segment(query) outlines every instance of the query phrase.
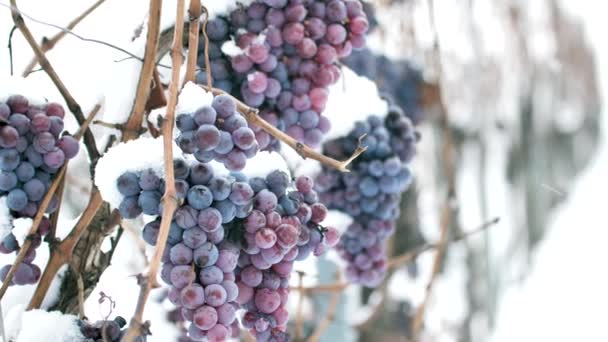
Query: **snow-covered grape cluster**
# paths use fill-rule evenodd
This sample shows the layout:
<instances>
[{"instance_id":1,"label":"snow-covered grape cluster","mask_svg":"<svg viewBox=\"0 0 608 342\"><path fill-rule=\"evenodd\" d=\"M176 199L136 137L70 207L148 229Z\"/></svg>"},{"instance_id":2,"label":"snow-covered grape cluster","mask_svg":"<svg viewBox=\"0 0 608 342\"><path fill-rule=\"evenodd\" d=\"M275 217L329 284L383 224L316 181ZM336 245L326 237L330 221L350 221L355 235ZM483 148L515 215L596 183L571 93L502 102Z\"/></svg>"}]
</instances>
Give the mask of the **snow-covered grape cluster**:
<instances>
[{"instance_id":1,"label":"snow-covered grape cluster","mask_svg":"<svg viewBox=\"0 0 608 342\"><path fill-rule=\"evenodd\" d=\"M354 48L362 48L365 41L364 35L369 25L359 0L302 1L298 0L256 0L247 7L239 7L228 16L212 19L207 26L207 32L211 42L208 53L211 61L211 74L218 87L222 88L251 106L259 109L262 117L295 139L313 147L319 146L323 135L330 130L330 121L322 115L328 98L328 87L336 82L341 74L337 65L338 59L348 56ZM278 149L277 141L257 127L253 127L261 150ZM197 77L198 82L205 83L207 74L202 70ZM228 39L234 40L236 47L226 47Z\"/></svg>"},{"instance_id":2,"label":"snow-covered grape cluster","mask_svg":"<svg viewBox=\"0 0 608 342\"><path fill-rule=\"evenodd\" d=\"M68 159L73 158L78 152L80 144L70 135L61 135L64 128L63 118L65 113L63 107L57 103L50 103L40 106L31 104L27 98L21 95L12 95L4 102L0 102L0 201L9 209L11 218L32 218L37 214L39 207L58 171ZM35 249L40 246L42 237L48 233L50 226L48 218L44 217L39 225L38 232L33 236L28 236L32 243L23 262L18 267L11 284L22 285L36 283L40 276L40 269L33 262L36 254ZM9 232L0 243L0 252L6 254L19 251L20 247L15 235ZM57 208L58 202L54 195L45 213L53 213ZM0 271L0 279L4 281L11 265L5 265Z\"/></svg>"},{"instance_id":3,"label":"snow-covered grape cluster","mask_svg":"<svg viewBox=\"0 0 608 342\"><path fill-rule=\"evenodd\" d=\"M84 320L79 320L78 323L81 332L85 338L84 342L118 342L122 340L127 331L126 326L127 322L122 316L117 316L112 320L100 320L95 322L91 322ZM145 342L147 339L145 335L140 335L135 338L134 342Z\"/></svg>"},{"instance_id":4,"label":"snow-covered grape cluster","mask_svg":"<svg viewBox=\"0 0 608 342\"><path fill-rule=\"evenodd\" d=\"M336 245L339 240L337 230L320 226L327 213L326 207L319 202L310 177L300 177L293 182L283 171L273 171L264 178L258 177L248 178L241 173L217 174L208 164L197 162L191 164L177 158L174 162L177 196L182 203L173 216L160 277L171 286L168 296L171 302L180 307L183 318L190 323L187 336L195 341L205 340L220 341L239 334L240 330L235 314L242 307L246 310L244 322L251 322L254 317L254 325L246 325L259 341L288 340L285 331L288 314L284 307L288 292L288 280L295 260L303 260L311 254L320 255L327 249ZM116 181L116 186L123 197L119 210L130 219L144 213L157 216L145 225L142 232L143 238L149 244L156 245L163 211L160 199L164 182L151 168L138 172L124 172ZM145 195L152 191L154 195Z\"/></svg>"},{"instance_id":5,"label":"snow-covered grape cluster","mask_svg":"<svg viewBox=\"0 0 608 342\"><path fill-rule=\"evenodd\" d=\"M375 82L383 96L396 105L404 109L405 113L412 120L414 124L418 124L423 118L423 111L421 107L423 78L422 71L411 62L406 60L393 60L383 55L374 53L370 50L366 48L354 52L341 61L359 75L364 76Z\"/></svg>"},{"instance_id":6,"label":"snow-covered grape cluster","mask_svg":"<svg viewBox=\"0 0 608 342\"><path fill-rule=\"evenodd\" d=\"M177 116L176 125L180 133L176 141L184 153L193 154L198 161L207 162L214 160L221 162L230 171L240 171L245 167L247 159L253 157L260 150L254 133L243 116L237 112L236 104L233 98L227 95L215 96L210 106L204 106L191 113L183 113Z\"/></svg>"},{"instance_id":7,"label":"snow-covered grape cluster","mask_svg":"<svg viewBox=\"0 0 608 342\"><path fill-rule=\"evenodd\" d=\"M346 136L324 143L324 153L335 158L345 158L353 153L360 144L367 147L366 151L351 164L351 172L343 173L324 167L323 172L316 178L316 188L320 193L320 199L331 209L343 211L355 219L343 235L337 247L338 252L348 263L346 274L350 280L371 287L377 286L383 278L386 268L385 244L387 237L394 232L396 219L399 213L399 204L401 195L411 183L412 177L408 165L415 153L415 145L419 137L409 118L397 107L390 109L386 117L370 116L364 121L356 122L353 130Z\"/></svg>"}]
</instances>

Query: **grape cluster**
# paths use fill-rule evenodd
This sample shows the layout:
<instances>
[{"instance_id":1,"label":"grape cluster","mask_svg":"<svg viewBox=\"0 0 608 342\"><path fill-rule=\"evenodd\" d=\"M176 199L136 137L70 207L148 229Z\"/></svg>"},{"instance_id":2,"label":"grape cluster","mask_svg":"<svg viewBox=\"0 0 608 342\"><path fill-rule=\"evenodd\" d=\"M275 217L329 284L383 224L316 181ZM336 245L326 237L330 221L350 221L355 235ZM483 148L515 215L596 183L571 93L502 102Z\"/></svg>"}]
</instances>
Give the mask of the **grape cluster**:
<instances>
[{"instance_id":1,"label":"grape cluster","mask_svg":"<svg viewBox=\"0 0 608 342\"><path fill-rule=\"evenodd\" d=\"M189 337L197 341L208 339L214 341L226 340L230 336L239 332L236 316L237 307L234 301L238 294L234 273L240 251L238 246L225 239L225 225L231 222L238 217L246 217L250 210L253 199L253 192L247 182L238 181L236 177L230 176L215 175L210 166L203 163L189 164L178 158L174 163L177 197L182 203L175 213L171 223L161 274L162 279L171 286L169 293L170 301L180 307L182 316L191 323L188 330ZM135 217L142 213L158 216L145 225L142 232L143 238L148 244L155 245L158 237L162 213L160 198L165 182L156 176L152 170L148 169L140 173L126 172L117 179L117 187L122 194L128 196L124 198L119 208L121 213L127 213L131 217ZM144 195L150 191L155 193L152 195Z\"/></svg>"},{"instance_id":2,"label":"grape cluster","mask_svg":"<svg viewBox=\"0 0 608 342\"><path fill-rule=\"evenodd\" d=\"M174 162L177 196L181 202L172 219L160 277L171 286L168 295L169 300L179 307L183 319L190 323L187 336L193 340L222 340L240 333L236 312L243 307L246 311L244 322L259 341L288 340L285 331L288 314L284 306L288 293L288 282L294 261L306 259L310 254L319 255L339 241L337 230L320 226L327 213L326 207L319 202L310 177L299 177L294 181L283 171L273 171L264 178L258 177L249 178L238 172L222 175L216 174L208 164L197 162L190 164L177 158ZM143 213L157 217L145 225L142 232L143 238L148 244L155 245L158 238L162 212L160 198L165 183L151 168L139 172L126 172L117 179L116 185L123 198L118 210L124 217L133 218ZM280 295L283 301L273 301ZM247 324L254 319L253 325Z\"/></svg>"},{"instance_id":3,"label":"grape cluster","mask_svg":"<svg viewBox=\"0 0 608 342\"><path fill-rule=\"evenodd\" d=\"M122 316L117 316L112 320L100 320L95 322L91 322L84 320L79 320L78 322L81 332L85 338L84 342L118 342L122 340L127 331L126 326L127 322ZM135 338L134 342L145 342L147 339L145 335L140 335Z\"/></svg>"},{"instance_id":4,"label":"grape cluster","mask_svg":"<svg viewBox=\"0 0 608 342\"><path fill-rule=\"evenodd\" d=\"M72 158L78 153L79 143L70 135L61 135L64 127L63 118L65 113L63 107L57 103L49 103L42 106L32 105L26 97L19 95L12 95L4 102L0 102L0 196L10 212L12 218L33 218L57 173L67 160ZM49 231L50 225L48 219L44 216L36 234L28 237L32 242L24 260L18 267L11 284L21 285L36 283L40 276L40 269L33 262L36 254L35 249L40 246L42 238ZM0 252L6 254L19 251L20 247L14 235L10 232L0 243ZM54 195L45 213L53 213L58 207L57 199ZM11 266L6 264L0 271L0 279L4 280Z\"/></svg>"},{"instance_id":5,"label":"grape cluster","mask_svg":"<svg viewBox=\"0 0 608 342\"><path fill-rule=\"evenodd\" d=\"M376 83L383 96L400 107L403 108L414 124L418 124L423 118L423 111L421 107L423 78L421 70L412 63L405 60L394 61L383 55L373 53L370 49L365 48L354 52L350 55L341 61L358 74L368 78Z\"/></svg>"},{"instance_id":6,"label":"grape cluster","mask_svg":"<svg viewBox=\"0 0 608 342\"><path fill-rule=\"evenodd\" d=\"M408 187L413 177L408 166L415 153L415 144L420 139L409 118L397 107L390 109L386 117L370 116L364 121L356 122L353 130L346 136L324 143L324 153L337 158L344 158L352 154L360 144L367 147L366 151L352 163L350 173L341 173L325 167L316 180L316 188L320 193L320 200L331 208L342 211L353 217L353 222L340 239L337 250L348 263L346 274L350 280L371 287L377 286L384 276L386 269L385 240L395 231L395 221L399 214L399 204L401 195Z\"/></svg>"},{"instance_id":7,"label":"grape cluster","mask_svg":"<svg viewBox=\"0 0 608 342\"><path fill-rule=\"evenodd\" d=\"M245 119L238 111L234 99L227 95L220 95L213 98L212 105L199 108L193 113L183 113L177 116L176 126L180 132L176 140L178 145L184 153L193 154L198 161L207 162L214 160L221 162L230 171L240 171L245 167L247 159L252 157L258 152L259 148L254 132L249 128Z\"/></svg>"},{"instance_id":8,"label":"grape cluster","mask_svg":"<svg viewBox=\"0 0 608 342\"><path fill-rule=\"evenodd\" d=\"M338 234L335 228L325 228L320 225L327 213L326 207L318 201L317 195L313 188L313 180L305 176L298 177L293 184L285 172L275 171L262 178L257 177L250 179L249 183L256 193L253 204L253 212L243 221L242 249L237 270L237 285L240 293L236 300L246 311L241 323L260 341L288 341L288 336L285 332L288 316L288 312L285 307L289 292L288 284L294 261L306 259L310 254L321 255L327 248L332 247L338 242Z\"/></svg>"},{"instance_id":9,"label":"grape cluster","mask_svg":"<svg viewBox=\"0 0 608 342\"><path fill-rule=\"evenodd\" d=\"M214 19L208 22L207 31L211 42L208 53L211 61L212 77L219 87L242 99L246 104L259 109L262 117L295 139L313 147L319 146L322 136L330 130L330 121L322 115L328 96L328 87L338 80L340 73L337 63L338 59L348 56L354 48L362 48L365 42L364 35L369 25L359 0L304 1L298 0L256 0L247 7L239 7L227 17ZM253 126L260 149L267 150L278 149L278 142L259 128ZM240 50L228 56L222 52L223 42L230 40L230 35ZM203 70L197 77L198 82L206 82L206 75Z\"/></svg>"}]
</instances>

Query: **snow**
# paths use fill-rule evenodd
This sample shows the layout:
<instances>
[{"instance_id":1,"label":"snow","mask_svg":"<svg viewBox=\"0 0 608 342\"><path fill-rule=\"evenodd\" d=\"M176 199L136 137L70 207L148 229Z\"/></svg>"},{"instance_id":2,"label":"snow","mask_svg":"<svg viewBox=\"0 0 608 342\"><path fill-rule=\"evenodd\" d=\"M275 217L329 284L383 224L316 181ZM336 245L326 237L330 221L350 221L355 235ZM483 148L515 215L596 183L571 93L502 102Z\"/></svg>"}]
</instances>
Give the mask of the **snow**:
<instances>
[{"instance_id":1,"label":"snow","mask_svg":"<svg viewBox=\"0 0 608 342\"><path fill-rule=\"evenodd\" d=\"M264 177L271 172L275 170L279 170L285 172L291 177L291 172L286 162L278 152L272 152L262 151L252 158L247 160L247 164L242 172L250 178L255 177Z\"/></svg>"},{"instance_id":2,"label":"snow","mask_svg":"<svg viewBox=\"0 0 608 342\"><path fill-rule=\"evenodd\" d=\"M12 218L10 214L10 210L8 208L7 203L6 205L7 197L5 196L0 198L0 242L3 241L6 236L11 233L12 227Z\"/></svg>"},{"instance_id":3,"label":"snow","mask_svg":"<svg viewBox=\"0 0 608 342\"><path fill-rule=\"evenodd\" d=\"M324 136L324 141L330 140L344 136L352 130L356 121L360 121L364 120L371 115L376 115L382 117L386 116L388 109L388 103L384 100L380 98L376 84L365 77L359 76L343 65L342 69L341 78L333 85L329 89L329 97L324 115L331 121L331 129L329 133Z\"/></svg>"},{"instance_id":4,"label":"snow","mask_svg":"<svg viewBox=\"0 0 608 342\"><path fill-rule=\"evenodd\" d=\"M13 226L14 226L12 231L15 236L16 240L18 241L20 246L22 245L27 237L32 226L33 220L30 218L18 218L13 221Z\"/></svg>"},{"instance_id":5,"label":"snow","mask_svg":"<svg viewBox=\"0 0 608 342\"><path fill-rule=\"evenodd\" d=\"M151 167L161 178L164 174L163 149L162 137L155 138L143 137L136 140L118 144L105 153L96 166L95 183L99 189L103 199L107 202L114 208L118 207L123 197L118 190L116 186L116 181L120 175L128 171L135 172L140 172ZM177 145L173 142L173 153L175 159L181 156L181 151Z\"/></svg>"},{"instance_id":6,"label":"snow","mask_svg":"<svg viewBox=\"0 0 608 342\"><path fill-rule=\"evenodd\" d=\"M42 105L48 102L41 94L45 94L44 88L37 83L23 78L10 76L6 77L3 76L3 80L0 83L0 102L4 102L12 95L22 95L28 98L29 104Z\"/></svg>"},{"instance_id":7,"label":"snow","mask_svg":"<svg viewBox=\"0 0 608 342\"><path fill-rule=\"evenodd\" d=\"M201 107L210 106L212 102L214 97L212 93L205 90L199 86L192 82L187 82L181 91L178 98L178 103L176 109L176 115L183 113L189 113L193 112Z\"/></svg>"},{"instance_id":8,"label":"snow","mask_svg":"<svg viewBox=\"0 0 608 342\"><path fill-rule=\"evenodd\" d=\"M245 51L240 48L235 42L234 40L229 40L224 43L223 43L221 47L221 51L228 56L234 57L245 53Z\"/></svg>"},{"instance_id":9,"label":"snow","mask_svg":"<svg viewBox=\"0 0 608 342\"><path fill-rule=\"evenodd\" d=\"M64 314L58 311L47 312L43 310L31 310L22 314L21 323L21 327L16 342L35 342L44 341L71 342L85 340L77 323L78 319L76 316Z\"/></svg>"}]
</instances>

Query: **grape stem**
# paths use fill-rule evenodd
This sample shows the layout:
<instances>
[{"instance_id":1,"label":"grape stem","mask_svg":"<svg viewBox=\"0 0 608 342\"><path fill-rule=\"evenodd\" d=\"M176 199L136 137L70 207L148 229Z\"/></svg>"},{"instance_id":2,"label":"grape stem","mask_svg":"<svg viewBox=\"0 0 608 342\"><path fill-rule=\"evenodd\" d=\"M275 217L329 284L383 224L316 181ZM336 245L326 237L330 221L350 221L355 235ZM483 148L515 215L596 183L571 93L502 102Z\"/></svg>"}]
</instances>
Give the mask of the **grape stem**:
<instances>
[{"instance_id":1,"label":"grape stem","mask_svg":"<svg viewBox=\"0 0 608 342\"><path fill-rule=\"evenodd\" d=\"M200 26L200 18L203 11L206 15L205 21L203 23L203 28L205 27L208 16L207 10L202 8L200 0L191 0L189 6L188 12L189 18L188 52L185 76L183 82L182 86L190 81L194 82L197 64L197 60Z\"/></svg>"},{"instance_id":2,"label":"grape stem","mask_svg":"<svg viewBox=\"0 0 608 342\"><path fill-rule=\"evenodd\" d=\"M139 335L145 334L142 328L146 326L143 321L143 312L152 287L157 285L157 275L168 237L171 222L178 203L176 195L173 161L173 127L179 89L179 81L182 58L181 52L184 23L184 0L178 0L177 4L176 23L174 29L173 45L171 50L172 64L172 72L166 116L162 126L164 157L164 165L166 181L166 186L163 198L163 209L156 248L152 258L147 276L141 276L140 293L135 311L126 334L122 341L131 342Z\"/></svg>"},{"instance_id":3,"label":"grape stem","mask_svg":"<svg viewBox=\"0 0 608 342\"><path fill-rule=\"evenodd\" d=\"M84 115L80 106L73 97L59 77L57 73L46 57L43 51L36 41L26 24L18 8L15 0L10 0L12 18L15 25L20 31L32 49L36 58L39 62L41 67L48 75L64 99L69 109L72 113L82 128L86 120ZM87 125L84 134L84 141L91 160L94 164L100 155L96 145L95 138Z\"/></svg>"},{"instance_id":4,"label":"grape stem","mask_svg":"<svg viewBox=\"0 0 608 342\"><path fill-rule=\"evenodd\" d=\"M29 237L34 236L38 231L39 225L53 196L57 190L65 175L67 169L68 161L66 160L65 164L60 168L43 199L40 204L38 211L34 217L32 224L27 235ZM2 299L12 281L15 273L18 267L23 261L32 244L31 239L26 238L18 253L16 258L0 288L0 300ZM100 105L96 105L87 118L84 123L84 126L81 126L74 136L75 139L80 139L95 115L99 112Z\"/></svg>"},{"instance_id":5,"label":"grape stem","mask_svg":"<svg viewBox=\"0 0 608 342\"><path fill-rule=\"evenodd\" d=\"M43 37L43 38L40 44L42 53L45 53L54 48L55 45L63 38L64 38L67 32L62 30L55 35L51 38ZM72 30L84 19L102 4L106 0L98 0L98 1L85 10L85 11L75 18L66 26L67 30ZM27 77L32 71L38 62L37 58L35 56L28 64L22 73L22 77Z\"/></svg>"},{"instance_id":6,"label":"grape stem","mask_svg":"<svg viewBox=\"0 0 608 342\"><path fill-rule=\"evenodd\" d=\"M245 117L248 122L261 128L267 133L291 147L304 159L308 158L319 161L322 164L336 169L342 172L350 172L348 165L361 154L366 151L367 147L361 145L362 136L359 140L359 144L351 156L343 162L324 155L318 152L301 142L297 141L290 136L275 127L260 116L258 109L252 108L220 89L207 87L209 86L200 85L199 86L215 95L227 95L233 98L237 105L237 110Z\"/></svg>"}]
</instances>

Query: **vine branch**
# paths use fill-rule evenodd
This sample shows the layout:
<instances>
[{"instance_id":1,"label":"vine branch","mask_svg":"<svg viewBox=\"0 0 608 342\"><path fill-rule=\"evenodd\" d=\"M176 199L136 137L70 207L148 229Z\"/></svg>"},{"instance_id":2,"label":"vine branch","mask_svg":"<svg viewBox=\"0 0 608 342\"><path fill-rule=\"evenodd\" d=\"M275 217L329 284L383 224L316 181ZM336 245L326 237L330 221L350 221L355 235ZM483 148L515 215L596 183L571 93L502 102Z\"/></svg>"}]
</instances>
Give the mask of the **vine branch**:
<instances>
[{"instance_id":1,"label":"vine branch","mask_svg":"<svg viewBox=\"0 0 608 342\"><path fill-rule=\"evenodd\" d=\"M189 19L189 32L188 53L185 76L182 86L186 84L187 82L195 80L195 73L197 65L198 46L200 26L200 19L202 12L201 0L191 0L188 11ZM206 17L203 23L203 32L206 40L207 38L205 28L208 17L207 11L205 8ZM207 49L207 44L204 48Z\"/></svg>"},{"instance_id":2,"label":"vine branch","mask_svg":"<svg viewBox=\"0 0 608 342\"><path fill-rule=\"evenodd\" d=\"M202 85L198 85L207 91L211 91L215 95L227 95L233 98L237 105L237 109L246 119L250 123L258 126L272 136L288 145L298 153L304 159L308 158L319 161L320 163L338 170L342 172L349 172L348 165L361 154L366 151L367 147L359 145L351 156L346 160L340 161L324 155L318 152L306 145L294 139L271 124L259 116L259 109L252 108L220 89L210 87Z\"/></svg>"},{"instance_id":3,"label":"vine branch","mask_svg":"<svg viewBox=\"0 0 608 342\"><path fill-rule=\"evenodd\" d=\"M395 268L407 263L415 260L423 253L438 248L440 245L438 241L434 243L429 243L420 245L405 253L388 260L388 268ZM303 291L308 293L323 292L339 292L351 285L351 283L339 282L330 284L318 285L311 287L304 287L294 286L290 287L290 290L294 290ZM500 222L500 218L496 217L474 229L455 236L448 243L452 243L460 241L482 232Z\"/></svg>"},{"instance_id":4,"label":"vine branch","mask_svg":"<svg viewBox=\"0 0 608 342\"><path fill-rule=\"evenodd\" d=\"M156 247L147 276L140 278L140 292L134 315L131 320L129 328L123 340L127 342L133 341L141 332L143 325L143 312L151 290L156 283L156 279L168 237L170 226L177 204L173 163L173 127L179 89L179 77L182 61L182 39L184 24L184 0L178 0L173 45L171 50L172 64L172 71L167 110L167 114L162 126L164 157L164 163L166 182L165 192L163 198L163 210Z\"/></svg>"},{"instance_id":5,"label":"vine branch","mask_svg":"<svg viewBox=\"0 0 608 342\"><path fill-rule=\"evenodd\" d=\"M67 31L63 30L54 35L51 39L44 37L40 44L42 53L45 53L54 48L54 47L67 33ZM106 0L98 0L81 14L75 18L67 25L66 30L72 30L84 19L102 4ZM24 70L21 77L27 77L32 71L37 64L38 61L36 57L33 57Z\"/></svg>"}]
</instances>

